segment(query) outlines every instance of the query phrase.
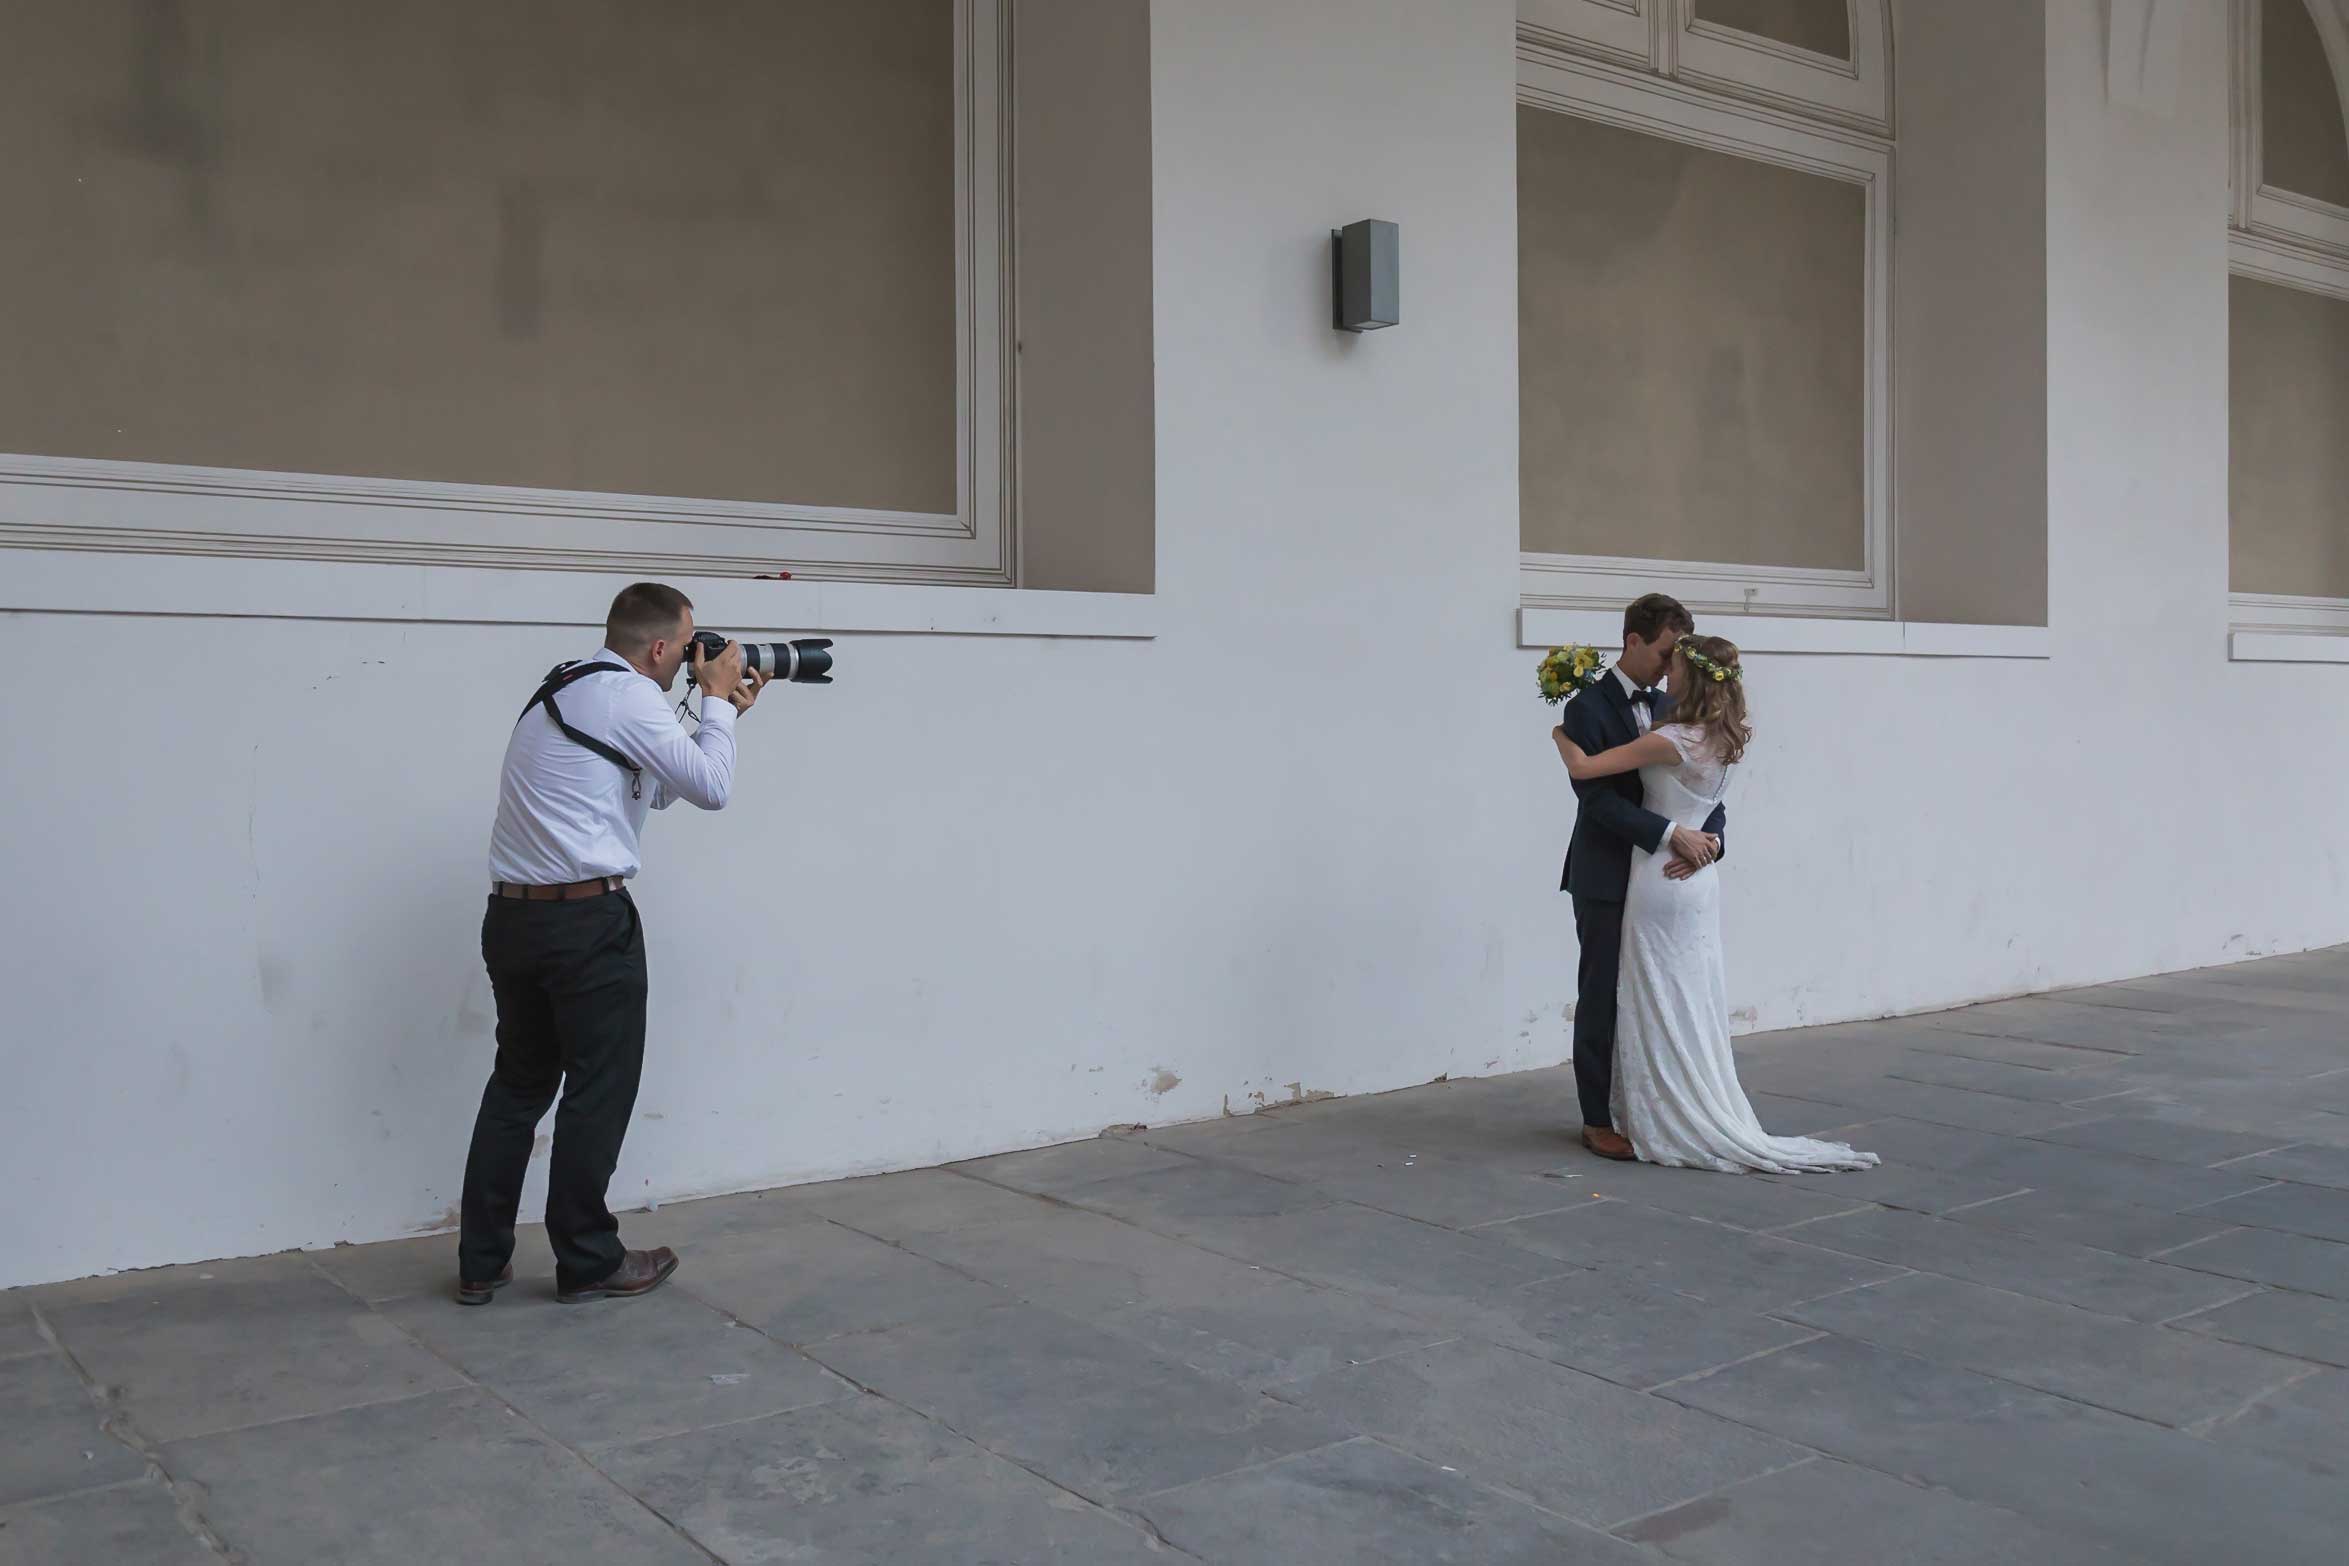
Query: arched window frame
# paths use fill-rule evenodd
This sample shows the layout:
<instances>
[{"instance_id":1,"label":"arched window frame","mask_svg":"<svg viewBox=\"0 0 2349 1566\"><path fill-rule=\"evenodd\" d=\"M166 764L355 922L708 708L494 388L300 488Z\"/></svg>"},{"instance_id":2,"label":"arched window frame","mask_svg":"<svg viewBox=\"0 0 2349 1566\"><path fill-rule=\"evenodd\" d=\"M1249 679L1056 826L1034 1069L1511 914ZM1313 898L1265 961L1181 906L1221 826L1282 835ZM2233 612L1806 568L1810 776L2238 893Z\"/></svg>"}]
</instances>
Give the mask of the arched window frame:
<instances>
[{"instance_id":1,"label":"arched window frame","mask_svg":"<svg viewBox=\"0 0 2349 1566\"><path fill-rule=\"evenodd\" d=\"M2261 131L2264 122L2261 56L2263 0L2232 0L2232 58L2229 272L2235 275L2349 301L2349 208L2272 186L2264 180ZM2240 658L2253 643L2273 649L2308 645L2271 641L2277 633L2349 635L2349 598L2230 592L2230 612ZM2349 0L2299 0L2306 6L2324 47L2345 112L2349 116ZM2349 119L2344 122L2344 147L2349 151Z\"/></svg>"}]
</instances>

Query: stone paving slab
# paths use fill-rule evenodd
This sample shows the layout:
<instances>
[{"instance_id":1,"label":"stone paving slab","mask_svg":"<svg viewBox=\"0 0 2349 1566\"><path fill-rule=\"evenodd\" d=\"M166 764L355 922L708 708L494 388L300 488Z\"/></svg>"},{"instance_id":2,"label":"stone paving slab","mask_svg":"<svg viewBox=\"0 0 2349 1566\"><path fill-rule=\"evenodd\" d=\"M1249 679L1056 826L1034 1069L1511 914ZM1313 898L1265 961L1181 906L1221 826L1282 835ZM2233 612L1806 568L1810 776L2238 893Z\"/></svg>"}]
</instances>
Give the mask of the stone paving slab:
<instances>
[{"instance_id":1,"label":"stone paving slab","mask_svg":"<svg viewBox=\"0 0 2349 1566\"><path fill-rule=\"evenodd\" d=\"M2318 1145L2300 1145L2236 1161L2228 1167L2239 1173L2263 1179L2318 1185L2340 1190L2349 1190L2349 1148Z\"/></svg>"},{"instance_id":2,"label":"stone paving slab","mask_svg":"<svg viewBox=\"0 0 2349 1566\"><path fill-rule=\"evenodd\" d=\"M1339 1199L1335 1194L1310 1184L1193 1160L1180 1167L1156 1169L1088 1184L1063 1199L1074 1205L1167 1235L1184 1236L1199 1222L1234 1217L1265 1217L1310 1212L1331 1206Z\"/></svg>"},{"instance_id":3,"label":"stone paving slab","mask_svg":"<svg viewBox=\"0 0 2349 1566\"><path fill-rule=\"evenodd\" d=\"M1979 1225L2143 1259L2231 1231L2233 1224L2192 1214L2176 1214L2157 1208L2102 1202L2057 1190L2037 1189L1990 1201L1966 1205L1946 1214L1953 1222Z\"/></svg>"},{"instance_id":4,"label":"stone paving slab","mask_svg":"<svg viewBox=\"0 0 2349 1566\"><path fill-rule=\"evenodd\" d=\"M2271 1230L2239 1229L2160 1254L2165 1265L2349 1301L2349 1246Z\"/></svg>"},{"instance_id":5,"label":"stone paving slab","mask_svg":"<svg viewBox=\"0 0 2349 1566\"><path fill-rule=\"evenodd\" d=\"M1550 1171L1496 1166L1466 1151L1420 1150L1415 1144L1429 1139L1390 1133L1359 1137L1341 1123L1278 1137L1252 1139L1210 1156L1313 1192L1390 1213L1445 1227L1465 1227L1552 1210L1581 1198ZM1571 1155L1562 1144L1549 1152L1553 1162L1562 1163ZM1301 1210L1294 1198L1284 1210Z\"/></svg>"},{"instance_id":6,"label":"stone paving slab","mask_svg":"<svg viewBox=\"0 0 2349 1566\"><path fill-rule=\"evenodd\" d=\"M127 1277L152 1280L83 1303L67 1298L42 1309L90 1377L112 1389L148 1438L162 1441L411 1396L462 1384L457 1372L412 1341L394 1322L365 1306L294 1255Z\"/></svg>"},{"instance_id":7,"label":"stone paving slab","mask_svg":"<svg viewBox=\"0 0 2349 1566\"><path fill-rule=\"evenodd\" d=\"M1377 1300L1412 1314L1429 1313L1442 1320L1456 1307L1481 1305L1527 1282L1576 1270L1570 1265L1485 1235L1499 1232L1459 1233L1383 1212L1356 1207L1338 1207L1327 1212L1262 1219L1227 1219L1200 1223L1196 1242L1217 1252Z\"/></svg>"},{"instance_id":8,"label":"stone paving slab","mask_svg":"<svg viewBox=\"0 0 2349 1566\"><path fill-rule=\"evenodd\" d=\"M1824 1219L1795 1231L1810 1245L1847 1252L1888 1264L1976 1282L2024 1295L2139 1321L2159 1322L2223 1302L2244 1292L2239 1283L2114 1253L1973 1224L1892 1211L1866 1211Z\"/></svg>"},{"instance_id":9,"label":"stone paving slab","mask_svg":"<svg viewBox=\"0 0 2349 1566\"><path fill-rule=\"evenodd\" d=\"M40 1333L28 1298L11 1298L0 1294L0 1360L31 1354L46 1354L50 1346Z\"/></svg>"},{"instance_id":10,"label":"stone paving slab","mask_svg":"<svg viewBox=\"0 0 2349 1566\"><path fill-rule=\"evenodd\" d=\"M450 1304L450 1235L95 1278L0 1297L0 1563L70 1561L761 1563L1487 1562L2336 1563L2349 1515L2349 949L1911 1018L1743 1039L1738 1048L1765 1123L1878 1151L1884 1167L1841 1175L1741 1177L1605 1163L1578 1148L1571 1072L1563 1067L1139 1130L938 1168L678 1204L621 1218L628 1243L680 1249L679 1277L649 1299L558 1306L543 1231L521 1231L514 1284L483 1310Z\"/></svg>"},{"instance_id":11,"label":"stone paving slab","mask_svg":"<svg viewBox=\"0 0 2349 1566\"><path fill-rule=\"evenodd\" d=\"M1664 1391L1673 1398L1853 1462L2021 1514L2057 1531L2100 1539L2139 1561L2185 1566L2217 1559L2258 1561L2264 1566L2337 1566L2348 1498L2318 1475L2039 1391L1848 1339L1830 1336ZM1822 1554L1834 1542L1822 1533Z\"/></svg>"},{"instance_id":12,"label":"stone paving slab","mask_svg":"<svg viewBox=\"0 0 2349 1566\"><path fill-rule=\"evenodd\" d=\"M57 1496L135 1478L145 1472L145 1460L102 1430L100 1409L74 1368L60 1357L26 1356L0 1362L0 1408L7 1412L0 1424L0 1506Z\"/></svg>"},{"instance_id":13,"label":"stone paving slab","mask_svg":"<svg viewBox=\"0 0 2349 1566\"><path fill-rule=\"evenodd\" d=\"M2260 1177L2225 1168L2203 1168L2054 1143L2042 1139L2003 1139L1952 1166L1953 1171L2017 1183L2031 1188L2061 1190L2083 1198L2121 1205L2150 1206L2178 1212L2261 1189Z\"/></svg>"},{"instance_id":14,"label":"stone paving slab","mask_svg":"<svg viewBox=\"0 0 2349 1566\"><path fill-rule=\"evenodd\" d=\"M496 1389L500 1398L558 1441L578 1449L640 1440L852 1396L856 1390L816 1364L758 1332L742 1328L676 1286L602 1312L552 1302L500 1299L493 1307L452 1310L442 1298L418 1297L393 1303L386 1314L466 1376Z\"/></svg>"},{"instance_id":15,"label":"stone paving slab","mask_svg":"<svg viewBox=\"0 0 2349 1566\"><path fill-rule=\"evenodd\" d=\"M1752 1234L1626 1202L1598 1200L1564 1212L1502 1224L1486 1231L1528 1251L1555 1257L1579 1267L1617 1274L1660 1290L1684 1294L1712 1304L1762 1311L1892 1277L1898 1270L1844 1252L1779 1237ZM1807 1236L1817 1224L1796 1232Z\"/></svg>"},{"instance_id":16,"label":"stone paving slab","mask_svg":"<svg viewBox=\"0 0 2349 1566\"><path fill-rule=\"evenodd\" d=\"M2039 1133L2038 1140L2158 1161L2206 1167L2274 1151L2274 1138L2262 1134L2215 1130L2132 1116L2116 1116ZM2279 1178L2237 1161L2230 1165L2236 1173L2252 1178Z\"/></svg>"},{"instance_id":17,"label":"stone paving slab","mask_svg":"<svg viewBox=\"0 0 2349 1566\"><path fill-rule=\"evenodd\" d=\"M1789 1309L1783 1314L1791 1321L1993 1376L2175 1428L2226 1416L2305 1374L2305 1364L2233 1342L2196 1341L2196 1337L1939 1276L1915 1274Z\"/></svg>"},{"instance_id":18,"label":"stone paving slab","mask_svg":"<svg viewBox=\"0 0 2349 1566\"><path fill-rule=\"evenodd\" d=\"M1894 1080L1957 1088L2034 1103L2068 1106L2115 1096L2129 1084L2114 1081L2110 1065L2076 1066L2061 1070L2017 1063L1986 1061L1958 1054L1911 1052L1889 1065L1886 1073Z\"/></svg>"},{"instance_id":19,"label":"stone paving slab","mask_svg":"<svg viewBox=\"0 0 2349 1566\"><path fill-rule=\"evenodd\" d=\"M1863 1170L1760 1178L1769 1182L1793 1186L1827 1196L1900 1210L1939 1215L2023 1193L2030 1188L2014 1181L1951 1173L1923 1165L1888 1162ZM1824 1128L1818 1135L1874 1152L1882 1122Z\"/></svg>"},{"instance_id":20,"label":"stone paving slab","mask_svg":"<svg viewBox=\"0 0 2349 1566\"><path fill-rule=\"evenodd\" d=\"M2279 1184L2194 1209L2199 1215L2247 1226L2277 1230L2336 1242L2349 1243L2349 1191L2304 1185Z\"/></svg>"},{"instance_id":21,"label":"stone paving slab","mask_svg":"<svg viewBox=\"0 0 2349 1566\"><path fill-rule=\"evenodd\" d=\"M992 1450L1087 1498L1101 1502L1205 1478L1347 1438L1347 1431L1324 1418L1151 1356L1108 1334L1026 1305L997 1306L961 1324L914 1327L832 1341L815 1349L822 1361L862 1386L984 1443Z\"/></svg>"},{"instance_id":22,"label":"stone paving slab","mask_svg":"<svg viewBox=\"0 0 2349 1566\"><path fill-rule=\"evenodd\" d=\"M906 1249L823 1220L793 1227L764 1244L719 1245L695 1254L694 1269L677 1287L783 1343L812 1344L843 1334L881 1330L923 1322L959 1319L1005 1299L1001 1290Z\"/></svg>"},{"instance_id":23,"label":"stone paving slab","mask_svg":"<svg viewBox=\"0 0 2349 1566\"><path fill-rule=\"evenodd\" d=\"M1462 1340L1291 1384L1276 1394L1429 1462L1455 1469L1476 1484L1520 1496L1548 1510L1600 1527L1622 1524L1808 1458L1806 1449L1492 1344Z\"/></svg>"},{"instance_id":24,"label":"stone paving slab","mask_svg":"<svg viewBox=\"0 0 2349 1566\"><path fill-rule=\"evenodd\" d=\"M1494 1300L1478 1326L1485 1339L1507 1343L1620 1385L1646 1390L1806 1340L1815 1333L1736 1306L1713 1306L1686 1294L1657 1289L1622 1274L1582 1271L1521 1287Z\"/></svg>"},{"instance_id":25,"label":"stone paving slab","mask_svg":"<svg viewBox=\"0 0 2349 1566\"><path fill-rule=\"evenodd\" d=\"M868 1396L601 1453L603 1470L731 1566L776 1562L950 1566L1000 1560L1043 1566L1119 1566L1167 1559L1135 1525L995 1455L945 1427L884 1399Z\"/></svg>"},{"instance_id":26,"label":"stone paving slab","mask_svg":"<svg viewBox=\"0 0 2349 1566\"><path fill-rule=\"evenodd\" d=\"M2337 1367L2349 1367L2349 1303L2315 1295L2283 1292L2263 1292L2174 1323L2187 1330L2242 1344L2252 1345L2302 1360Z\"/></svg>"},{"instance_id":27,"label":"stone paving slab","mask_svg":"<svg viewBox=\"0 0 2349 1566\"><path fill-rule=\"evenodd\" d=\"M468 1387L169 1443L161 1452L169 1472L202 1487L207 1522L254 1563L336 1562L338 1566L414 1566L418 1561L579 1560L659 1566L707 1566L707 1557L633 1496L480 1389Z\"/></svg>"},{"instance_id":28,"label":"stone paving slab","mask_svg":"<svg viewBox=\"0 0 2349 1566\"><path fill-rule=\"evenodd\" d=\"M1613 1566L1646 1558L1637 1549L1368 1440L1354 1440L1151 1497L1140 1508L1175 1546L1198 1558L1240 1566Z\"/></svg>"},{"instance_id":29,"label":"stone paving slab","mask_svg":"<svg viewBox=\"0 0 2349 1566\"><path fill-rule=\"evenodd\" d=\"M2349 1481L2349 1371L2323 1370L2270 1395L2209 1432L2214 1441L2248 1450L2284 1463Z\"/></svg>"},{"instance_id":30,"label":"stone paving slab","mask_svg":"<svg viewBox=\"0 0 2349 1566\"><path fill-rule=\"evenodd\" d=\"M2134 1566L2130 1556L2075 1534L2061 1534L2007 1511L1909 1483L1848 1463L1820 1460L1736 1486L1623 1529L1626 1539L1657 1546L1674 1558L1701 1566L1785 1566L1817 1558L1885 1566Z\"/></svg>"},{"instance_id":31,"label":"stone paving slab","mask_svg":"<svg viewBox=\"0 0 2349 1566\"><path fill-rule=\"evenodd\" d=\"M1869 1205L1875 1200L1854 1186L1839 1186L1823 1175L1812 1188L1760 1177L1725 1177L1714 1172L1631 1163L1595 1169L1586 1161L1561 1171L1583 1195L1613 1198L1691 1218L1755 1232L1768 1232Z\"/></svg>"},{"instance_id":32,"label":"stone paving slab","mask_svg":"<svg viewBox=\"0 0 2349 1566\"><path fill-rule=\"evenodd\" d=\"M170 1491L158 1481L140 1480L104 1489L83 1491L58 1499L0 1509L0 1566L102 1566L218 1566L219 1557L185 1527Z\"/></svg>"}]
</instances>

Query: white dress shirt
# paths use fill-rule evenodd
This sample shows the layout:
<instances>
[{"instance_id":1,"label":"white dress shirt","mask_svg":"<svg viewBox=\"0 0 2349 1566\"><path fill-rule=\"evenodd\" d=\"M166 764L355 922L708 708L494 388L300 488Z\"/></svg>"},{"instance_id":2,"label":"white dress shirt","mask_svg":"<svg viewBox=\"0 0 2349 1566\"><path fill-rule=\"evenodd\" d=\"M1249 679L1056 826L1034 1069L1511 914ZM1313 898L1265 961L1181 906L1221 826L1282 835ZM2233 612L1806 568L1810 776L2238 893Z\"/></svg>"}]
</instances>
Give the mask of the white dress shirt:
<instances>
[{"instance_id":1,"label":"white dress shirt","mask_svg":"<svg viewBox=\"0 0 2349 1566\"><path fill-rule=\"evenodd\" d=\"M1649 732L1653 725L1653 712L1649 704L1632 701L1631 705L1635 726L1639 734L1643 735ZM1610 671L1621 685L1627 696L1634 696L1642 687L1625 675L1619 666L1613 666Z\"/></svg>"},{"instance_id":2,"label":"white dress shirt","mask_svg":"<svg viewBox=\"0 0 2349 1566\"><path fill-rule=\"evenodd\" d=\"M605 876L633 877L640 870L639 840L647 809L663 809L680 798L706 810L722 809L729 796L735 760L735 709L725 700L704 699L699 730L689 736L661 688L607 647L588 661L623 665L619 672L595 672L562 689L555 698L570 726L613 747L642 768L642 791L628 772L565 735L542 703L529 709L516 725L506 751L489 857L491 880L528 885L558 885Z\"/></svg>"}]
</instances>

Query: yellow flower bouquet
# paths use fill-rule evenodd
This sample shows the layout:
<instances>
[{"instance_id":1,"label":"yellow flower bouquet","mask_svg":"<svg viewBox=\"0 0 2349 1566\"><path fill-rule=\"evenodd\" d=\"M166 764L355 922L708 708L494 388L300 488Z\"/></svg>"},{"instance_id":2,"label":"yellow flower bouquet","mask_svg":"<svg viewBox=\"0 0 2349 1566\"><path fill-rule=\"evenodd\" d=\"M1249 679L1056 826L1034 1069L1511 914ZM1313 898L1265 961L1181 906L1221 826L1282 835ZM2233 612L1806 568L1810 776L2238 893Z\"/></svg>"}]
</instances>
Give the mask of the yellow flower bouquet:
<instances>
[{"instance_id":1,"label":"yellow flower bouquet","mask_svg":"<svg viewBox=\"0 0 2349 1566\"><path fill-rule=\"evenodd\" d=\"M1571 645L1552 649L1541 661L1538 668L1539 685L1544 702L1555 705L1587 690L1603 676L1608 667L1606 658L1594 647L1586 645Z\"/></svg>"}]
</instances>

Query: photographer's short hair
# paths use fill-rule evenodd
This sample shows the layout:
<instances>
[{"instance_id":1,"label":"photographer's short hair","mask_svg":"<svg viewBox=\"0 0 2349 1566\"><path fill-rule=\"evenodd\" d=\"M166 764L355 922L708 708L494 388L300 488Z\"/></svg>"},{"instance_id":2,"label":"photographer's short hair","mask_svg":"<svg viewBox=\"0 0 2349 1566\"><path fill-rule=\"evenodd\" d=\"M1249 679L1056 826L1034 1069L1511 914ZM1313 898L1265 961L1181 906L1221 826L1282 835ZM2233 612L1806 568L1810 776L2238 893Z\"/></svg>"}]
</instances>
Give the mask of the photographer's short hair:
<instances>
[{"instance_id":1,"label":"photographer's short hair","mask_svg":"<svg viewBox=\"0 0 2349 1566\"><path fill-rule=\"evenodd\" d=\"M676 637L692 604L685 594L664 584L640 581L622 590L614 599L607 616L604 642L615 652L632 655L646 650L654 640Z\"/></svg>"},{"instance_id":2,"label":"photographer's short hair","mask_svg":"<svg viewBox=\"0 0 2349 1566\"><path fill-rule=\"evenodd\" d=\"M1662 593L1650 593L1632 602L1625 610L1624 631L1626 638L1637 637L1647 642L1668 631L1680 636L1694 633L1694 621L1689 611L1676 599Z\"/></svg>"}]
</instances>

